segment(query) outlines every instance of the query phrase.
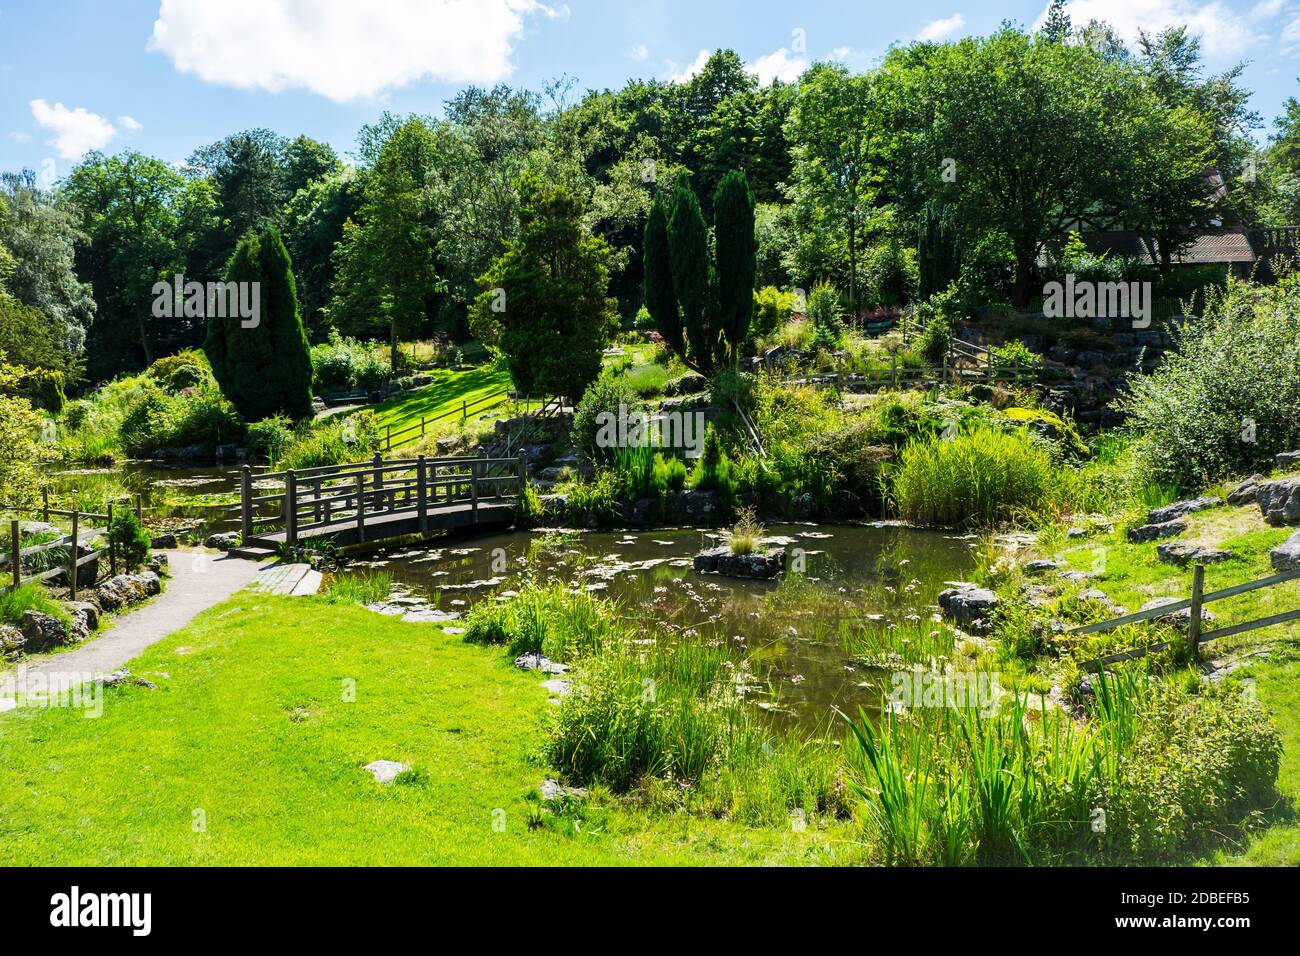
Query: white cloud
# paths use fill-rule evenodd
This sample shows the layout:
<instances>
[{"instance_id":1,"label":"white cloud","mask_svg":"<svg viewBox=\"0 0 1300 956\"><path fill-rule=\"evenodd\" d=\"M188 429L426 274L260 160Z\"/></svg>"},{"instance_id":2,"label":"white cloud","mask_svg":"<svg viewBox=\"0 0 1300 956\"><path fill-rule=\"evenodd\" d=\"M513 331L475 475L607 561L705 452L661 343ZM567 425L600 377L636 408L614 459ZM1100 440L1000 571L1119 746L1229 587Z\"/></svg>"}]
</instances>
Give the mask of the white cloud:
<instances>
[{"instance_id":1,"label":"white cloud","mask_svg":"<svg viewBox=\"0 0 1300 956\"><path fill-rule=\"evenodd\" d=\"M119 124L125 129L132 132L140 130L143 126L135 119L129 115L121 115L117 118Z\"/></svg>"},{"instance_id":2,"label":"white cloud","mask_svg":"<svg viewBox=\"0 0 1300 956\"><path fill-rule=\"evenodd\" d=\"M33 117L41 127L53 131L56 136L47 142L56 148L60 157L74 162L90 150L101 149L109 143L117 132L113 125L103 117L79 107L70 110L62 103L55 103L52 107L45 99L34 99L29 104Z\"/></svg>"},{"instance_id":3,"label":"white cloud","mask_svg":"<svg viewBox=\"0 0 1300 956\"><path fill-rule=\"evenodd\" d=\"M9 138L15 142L24 143L30 141L30 134L22 131L15 131L8 134Z\"/></svg>"},{"instance_id":4,"label":"white cloud","mask_svg":"<svg viewBox=\"0 0 1300 956\"><path fill-rule=\"evenodd\" d=\"M956 13L949 17L935 20L925 25L917 36L917 40L924 42L937 42L949 38L964 26L965 22L963 14Z\"/></svg>"},{"instance_id":5,"label":"white cloud","mask_svg":"<svg viewBox=\"0 0 1300 956\"><path fill-rule=\"evenodd\" d=\"M377 95L426 77L446 83L495 83L511 75L514 43L523 33L525 15L564 16L534 0L388 0L382 3L359 3L354 0L315 0L311 4L290 0L163 0L146 49L164 53L181 72L193 73L206 82L274 92L300 87L338 102Z\"/></svg>"},{"instance_id":6,"label":"white cloud","mask_svg":"<svg viewBox=\"0 0 1300 956\"><path fill-rule=\"evenodd\" d=\"M679 83L687 81L702 70L711 54L708 49L701 49L691 63L684 67L672 60L666 61L671 81Z\"/></svg>"},{"instance_id":7,"label":"white cloud","mask_svg":"<svg viewBox=\"0 0 1300 956\"><path fill-rule=\"evenodd\" d=\"M1250 11L1249 16L1254 19L1269 19L1279 14L1285 5L1285 0L1260 0Z\"/></svg>"},{"instance_id":8,"label":"white cloud","mask_svg":"<svg viewBox=\"0 0 1300 956\"><path fill-rule=\"evenodd\" d=\"M1222 0L1095 0L1071 0L1066 10L1075 26L1080 27L1095 19L1109 23L1125 41L1134 42L1140 29L1153 33L1172 26L1186 25L1190 32L1201 37L1205 54L1212 59L1230 59L1239 56L1252 46L1265 39L1265 35L1249 25L1250 16L1233 13ZM1264 0L1255 7L1265 16L1272 3ZM1045 21L1046 7L1034 25L1039 26Z\"/></svg>"},{"instance_id":9,"label":"white cloud","mask_svg":"<svg viewBox=\"0 0 1300 956\"><path fill-rule=\"evenodd\" d=\"M649 54L648 47L644 44L639 44L630 49L627 56L634 61L639 62L643 62L648 58Z\"/></svg>"},{"instance_id":10,"label":"white cloud","mask_svg":"<svg viewBox=\"0 0 1300 956\"><path fill-rule=\"evenodd\" d=\"M804 57L793 55L789 49L782 47L748 64L747 69L751 72L757 74L761 83L768 86L777 78L785 83L794 82L810 65Z\"/></svg>"}]
</instances>

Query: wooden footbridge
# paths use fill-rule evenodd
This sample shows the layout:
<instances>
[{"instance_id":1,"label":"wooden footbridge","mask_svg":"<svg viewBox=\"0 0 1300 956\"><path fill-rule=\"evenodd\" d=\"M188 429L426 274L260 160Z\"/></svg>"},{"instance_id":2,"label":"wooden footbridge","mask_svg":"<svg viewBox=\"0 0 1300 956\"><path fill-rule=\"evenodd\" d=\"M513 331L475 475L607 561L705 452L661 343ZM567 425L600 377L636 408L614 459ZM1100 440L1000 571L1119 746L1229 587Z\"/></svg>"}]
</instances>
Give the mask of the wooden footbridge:
<instances>
[{"instance_id":1,"label":"wooden footbridge","mask_svg":"<svg viewBox=\"0 0 1300 956\"><path fill-rule=\"evenodd\" d=\"M286 545L291 548L313 541L349 545L410 534L427 534L439 530L483 526L505 527L515 522L516 504L526 485L526 466L522 455L511 458L471 457L384 459L378 453L370 461L255 475L247 465L241 471L241 503L229 510L240 520L243 545L235 553L248 557L266 557ZM282 484L284 490L255 493Z\"/></svg>"}]
</instances>

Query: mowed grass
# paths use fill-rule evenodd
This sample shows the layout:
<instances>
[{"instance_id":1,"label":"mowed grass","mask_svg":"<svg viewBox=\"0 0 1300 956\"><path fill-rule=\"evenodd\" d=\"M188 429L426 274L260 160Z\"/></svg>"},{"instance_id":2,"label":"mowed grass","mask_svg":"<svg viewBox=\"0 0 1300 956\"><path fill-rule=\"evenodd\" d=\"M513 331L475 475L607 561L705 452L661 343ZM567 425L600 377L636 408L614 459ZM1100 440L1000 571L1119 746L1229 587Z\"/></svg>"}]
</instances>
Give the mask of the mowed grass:
<instances>
[{"instance_id":1,"label":"mowed grass","mask_svg":"<svg viewBox=\"0 0 1300 956\"><path fill-rule=\"evenodd\" d=\"M548 696L537 675L515 670L498 650L472 646L430 624L412 624L319 599L243 594L215 607L132 662L130 671L159 685L106 688L102 716L92 719L71 708L21 709L0 716L0 863L7 865L260 864L759 864L833 861L834 852L817 833L750 829L681 812L650 816L594 793L574 828L572 817L547 812L541 827L528 826L538 806L526 796L551 774L539 761ZM407 762L414 771L385 787L361 768L377 758Z\"/></svg>"},{"instance_id":2,"label":"mowed grass","mask_svg":"<svg viewBox=\"0 0 1300 956\"><path fill-rule=\"evenodd\" d=\"M437 377L434 383L406 394L395 396L377 406L375 412L378 424L382 427L390 426L395 429L417 422L422 418L431 418L461 409L463 403L469 404L512 386L510 375L506 370L486 366L466 371L436 370L433 374ZM474 414L476 409L470 408L470 415Z\"/></svg>"}]
</instances>

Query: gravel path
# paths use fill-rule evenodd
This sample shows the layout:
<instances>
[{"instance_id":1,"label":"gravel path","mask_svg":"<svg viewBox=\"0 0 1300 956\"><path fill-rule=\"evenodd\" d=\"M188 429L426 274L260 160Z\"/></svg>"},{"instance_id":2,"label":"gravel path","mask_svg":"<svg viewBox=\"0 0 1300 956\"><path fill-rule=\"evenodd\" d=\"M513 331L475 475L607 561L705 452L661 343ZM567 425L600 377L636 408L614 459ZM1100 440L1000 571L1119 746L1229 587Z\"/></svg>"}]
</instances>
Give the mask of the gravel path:
<instances>
[{"instance_id":1,"label":"gravel path","mask_svg":"<svg viewBox=\"0 0 1300 956\"><path fill-rule=\"evenodd\" d=\"M104 632L81 647L52 657L39 665L22 667L0 679L0 697L12 697L16 691L24 692L37 674L37 687L55 693L120 668L151 645L188 624L200 612L222 601L254 580L259 570L257 562L197 550L159 551L167 556L170 573L164 592L144 606L116 617ZM0 711L7 709L0 700Z\"/></svg>"}]
</instances>

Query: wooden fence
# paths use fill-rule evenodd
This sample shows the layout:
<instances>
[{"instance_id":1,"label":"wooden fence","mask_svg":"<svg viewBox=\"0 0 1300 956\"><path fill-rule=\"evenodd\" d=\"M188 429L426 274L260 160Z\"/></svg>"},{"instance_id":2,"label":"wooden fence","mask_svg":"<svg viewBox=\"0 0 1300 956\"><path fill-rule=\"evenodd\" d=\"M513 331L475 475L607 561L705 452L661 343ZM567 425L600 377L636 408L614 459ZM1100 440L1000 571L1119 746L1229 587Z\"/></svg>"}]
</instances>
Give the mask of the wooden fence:
<instances>
[{"instance_id":1,"label":"wooden fence","mask_svg":"<svg viewBox=\"0 0 1300 956\"><path fill-rule=\"evenodd\" d=\"M41 511L47 523L50 516L68 517L71 521L71 532L52 541L21 548L20 520L12 519L10 524L9 554L0 555L0 568L8 567L10 582L0 587L0 593L5 593L30 582L47 580L67 573L71 600L77 600L79 568L108 554L111 576L116 574L116 551L110 540L107 547L93 550L84 555L80 554L82 542L107 536L112 523L113 504L107 505L107 514L50 509L47 499ZM58 565L30 575L23 575L23 561L63 547L67 549L67 558ZM81 519L104 522L102 527L82 528Z\"/></svg>"},{"instance_id":2,"label":"wooden fence","mask_svg":"<svg viewBox=\"0 0 1300 956\"><path fill-rule=\"evenodd\" d=\"M1078 627L1068 633L1079 635L1103 632L1129 624L1168 616L1185 610L1189 611L1189 631L1186 639L1194 654L1198 654L1200 645L1210 641L1293 620L1300 619L1300 608L1258 619L1204 632L1201 612L1205 605L1260 589L1272 587L1300 578L1300 570L1284 572L1204 594L1204 565L1194 565L1190 597L1185 599L1104 621ZM1137 658L1169 647L1172 642L1164 641L1144 647L1095 659L1080 665L1086 670L1101 670L1105 665Z\"/></svg>"}]
</instances>

